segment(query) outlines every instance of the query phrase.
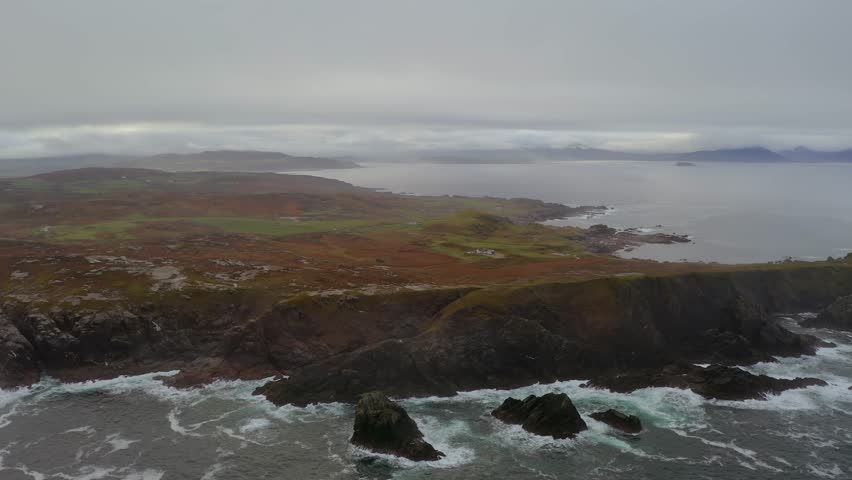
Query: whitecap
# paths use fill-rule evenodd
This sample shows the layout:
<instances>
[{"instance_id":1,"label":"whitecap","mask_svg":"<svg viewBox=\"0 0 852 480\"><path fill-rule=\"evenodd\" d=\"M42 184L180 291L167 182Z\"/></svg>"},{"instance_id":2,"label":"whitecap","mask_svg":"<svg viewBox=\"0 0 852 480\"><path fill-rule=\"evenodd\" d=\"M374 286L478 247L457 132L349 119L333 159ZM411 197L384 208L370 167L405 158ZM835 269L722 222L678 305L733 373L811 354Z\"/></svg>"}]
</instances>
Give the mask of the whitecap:
<instances>
[{"instance_id":1,"label":"whitecap","mask_svg":"<svg viewBox=\"0 0 852 480\"><path fill-rule=\"evenodd\" d=\"M113 434L109 434L104 441L110 445L111 449L108 453L109 454L113 453L117 451L129 449L132 444L139 442L139 440L132 440L124 438L118 433Z\"/></svg>"},{"instance_id":2,"label":"whitecap","mask_svg":"<svg viewBox=\"0 0 852 480\"><path fill-rule=\"evenodd\" d=\"M205 471L200 480L213 480L217 478L217 475L226 469L226 466L223 464L218 462L213 464Z\"/></svg>"},{"instance_id":3,"label":"whitecap","mask_svg":"<svg viewBox=\"0 0 852 480\"><path fill-rule=\"evenodd\" d=\"M307 423L312 423L322 421L347 415L351 412L351 406L347 404L337 402L333 403L328 403L310 404L304 407L299 407L291 405L276 406L264 399L260 404L268 415L285 423L292 423L296 422Z\"/></svg>"},{"instance_id":4,"label":"whitecap","mask_svg":"<svg viewBox=\"0 0 852 480\"><path fill-rule=\"evenodd\" d=\"M61 473L54 474L53 477L61 478L67 480L97 480L109 477L116 469L114 467L84 466L78 470L78 474L76 475Z\"/></svg>"},{"instance_id":5,"label":"whitecap","mask_svg":"<svg viewBox=\"0 0 852 480\"><path fill-rule=\"evenodd\" d=\"M812 386L804 388L787 390L778 394L769 394L764 400L752 399L739 401L721 400L708 400L713 405L739 409L777 411L798 411L817 410L825 408L852 415L850 411L842 407L843 404L852 402L852 398L849 394L848 387L844 385L829 384L825 386Z\"/></svg>"},{"instance_id":6,"label":"whitecap","mask_svg":"<svg viewBox=\"0 0 852 480\"><path fill-rule=\"evenodd\" d=\"M783 470L773 466L759 459L757 452L737 445L734 441L725 442L712 440L696 435L689 434L681 430L673 429L673 432L683 437L695 439L706 445L733 451L742 457L738 462L741 466L754 470L758 467L766 469L775 472L782 472Z\"/></svg>"},{"instance_id":7,"label":"whitecap","mask_svg":"<svg viewBox=\"0 0 852 480\"><path fill-rule=\"evenodd\" d=\"M165 474L164 471L155 469L148 468L141 471L131 472L126 475L122 477L122 480L161 480Z\"/></svg>"},{"instance_id":8,"label":"whitecap","mask_svg":"<svg viewBox=\"0 0 852 480\"><path fill-rule=\"evenodd\" d=\"M32 389L29 387L22 387L11 390L4 390L0 389L0 410L10 405L11 405L8 411L0 415L0 430L11 423L11 418L15 416L18 412L18 409L21 405L24 398L32 394Z\"/></svg>"},{"instance_id":9,"label":"whitecap","mask_svg":"<svg viewBox=\"0 0 852 480\"><path fill-rule=\"evenodd\" d=\"M83 426L66 430L61 434L81 433L87 435L92 435L97 432L92 426Z\"/></svg>"},{"instance_id":10,"label":"whitecap","mask_svg":"<svg viewBox=\"0 0 852 480\"><path fill-rule=\"evenodd\" d=\"M443 458L434 462L429 462L433 467L442 468L454 467L472 462L476 456L474 449L469 446L459 444L458 437L470 436L470 430L466 422L458 419L447 421L431 416L414 415L413 418L423 434L426 441L433 445L433 447L445 454Z\"/></svg>"},{"instance_id":11,"label":"whitecap","mask_svg":"<svg viewBox=\"0 0 852 480\"><path fill-rule=\"evenodd\" d=\"M844 474L844 472L838 464L834 464L830 467L813 465L809 463L807 466L810 472L820 477L833 479L838 477Z\"/></svg>"},{"instance_id":12,"label":"whitecap","mask_svg":"<svg viewBox=\"0 0 852 480\"><path fill-rule=\"evenodd\" d=\"M643 421L665 428L678 428L694 429L706 427L703 405L707 404L704 398L690 390L665 387L640 389L630 393L617 393L606 389L580 387L587 381L581 380L573 380L546 384L537 384L509 390L485 389L463 392L451 397L429 397L404 399L400 401L404 406L418 406L445 403L470 403L481 404L487 408L494 408L499 405L508 397L523 398L529 395L543 395L547 393L566 393L582 413L596 411L600 409L615 408L630 414L637 414Z\"/></svg>"},{"instance_id":13,"label":"whitecap","mask_svg":"<svg viewBox=\"0 0 852 480\"><path fill-rule=\"evenodd\" d=\"M177 416L180 414L180 410L176 408L172 408L167 415L167 419L171 430L181 435L195 437L201 437L202 435L194 432L192 428L186 428L181 425Z\"/></svg>"},{"instance_id":14,"label":"whitecap","mask_svg":"<svg viewBox=\"0 0 852 480\"><path fill-rule=\"evenodd\" d=\"M230 428L219 426L218 425L217 430L227 436L246 443L266 447L271 447L285 443L281 441L271 443L265 443L251 438L246 435L248 434L241 434Z\"/></svg>"},{"instance_id":15,"label":"whitecap","mask_svg":"<svg viewBox=\"0 0 852 480\"><path fill-rule=\"evenodd\" d=\"M246 433L264 429L269 427L271 425L271 421L266 418L252 418L242 426L238 429L242 433Z\"/></svg>"}]
</instances>

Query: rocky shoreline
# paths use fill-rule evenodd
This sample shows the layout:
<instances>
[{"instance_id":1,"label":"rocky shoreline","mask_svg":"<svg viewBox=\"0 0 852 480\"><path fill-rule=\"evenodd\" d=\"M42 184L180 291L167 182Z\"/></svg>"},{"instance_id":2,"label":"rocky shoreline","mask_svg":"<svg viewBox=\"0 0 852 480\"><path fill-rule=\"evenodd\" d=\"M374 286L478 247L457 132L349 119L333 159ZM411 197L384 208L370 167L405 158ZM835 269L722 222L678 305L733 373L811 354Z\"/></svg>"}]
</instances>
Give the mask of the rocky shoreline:
<instances>
[{"instance_id":1,"label":"rocky shoreline","mask_svg":"<svg viewBox=\"0 0 852 480\"><path fill-rule=\"evenodd\" d=\"M0 320L0 386L7 388L32 384L45 374L63 380L76 381L180 368L181 373L168 380L172 386L187 387L222 378L262 378L284 374L290 378L272 381L256 391L275 403L301 405L319 402L356 402L362 394L379 389L394 397L445 395L481 388L505 388L577 378L593 378L591 385L627 391L645 386L675 386L693 389L712 398L756 398L785 389L818 384L818 380L782 381L754 376L730 366L770 360L775 356L809 355L822 345L816 338L787 331L767 311L819 311L852 291L852 268L836 266L789 268L651 277L637 276L505 288L459 288L360 295L302 296L271 304L244 292L203 297L176 295L163 302L90 313L62 311L39 313L5 305ZM692 363L718 364L699 371Z\"/></svg>"}]
</instances>

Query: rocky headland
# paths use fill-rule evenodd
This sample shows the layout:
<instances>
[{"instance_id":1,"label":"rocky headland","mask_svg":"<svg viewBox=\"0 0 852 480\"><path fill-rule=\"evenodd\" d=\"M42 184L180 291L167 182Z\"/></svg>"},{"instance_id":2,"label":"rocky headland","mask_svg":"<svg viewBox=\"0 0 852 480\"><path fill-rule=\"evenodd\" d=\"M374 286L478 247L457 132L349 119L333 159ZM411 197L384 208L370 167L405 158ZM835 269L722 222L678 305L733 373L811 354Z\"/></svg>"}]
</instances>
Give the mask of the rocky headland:
<instances>
[{"instance_id":1,"label":"rocky headland","mask_svg":"<svg viewBox=\"0 0 852 480\"><path fill-rule=\"evenodd\" d=\"M263 292L252 290L211 291L197 290L166 291L157 301L123 302L110 307L81 305L47 309L38 304L5 302L0 316L0 385L4 388L33 384L46 374L61 380L75 381L165 370L182 370L170 383L185 387L223 378L262 378L287 374L290 378L274 380L256 391L275 403L302 405L317 402L356 402L363 393L381 389L393 397L444 395L480 388L507 388L566 379L593 378L592 384L622 391L647 386L682 386L714 398L756 398L788 388L819 384L814 380L786 381L757 377L729 366L772 360L774 356L810 355L822 345L816 338L787 331L768 312L819 311L852 292L852 268L841 264L822 266L772 266L768 268L657 276L631 275L572 282L542 283L522 286L434 288L365 293L356 291L319 295L300 295L277 301ZM683 365L695 363L720 365L709 369Z\"/></svg>"},{"instance_id":2,"label":"rocky headland","mask_svg":"<svg viewBox=\"0 0 852 480\"><path fill-rule=\"evenodd\" d=\"M257 391L276 403L304 404L333 401L353 402L364 391L383 389L393 396L452 395L459 391L486 388L507 388L571 378L612 377L629 372L651 372L676 363L703 363L733 365L770 361L776 356L811 355L822 344L817 338L788 332L768 312L810 311L824 307L852 287L852 270L843 266L652 277L639 276L501 289L472 291L438 311L427 330L413 337L388 339L306 365L285 381L272 382ZM704 375L691 370L667 377L660 384L682 384L681 379ZM758 390L751 398L777 389L759 381L750 383ZM732 376L737 386L742 374Z\"/></svg>"}]
</instances>

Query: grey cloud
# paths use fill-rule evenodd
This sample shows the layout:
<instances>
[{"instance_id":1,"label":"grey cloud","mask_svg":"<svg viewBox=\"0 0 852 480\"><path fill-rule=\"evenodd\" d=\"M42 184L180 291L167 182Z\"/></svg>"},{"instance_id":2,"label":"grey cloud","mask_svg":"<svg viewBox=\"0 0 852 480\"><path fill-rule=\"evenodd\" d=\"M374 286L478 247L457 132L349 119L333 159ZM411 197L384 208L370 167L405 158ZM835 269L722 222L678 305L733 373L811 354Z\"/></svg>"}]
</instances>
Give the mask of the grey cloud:
<instances>
[{"instance_id":1,"label":"grey cloud","mask_svg":"<svg viewBox=\"0 0 852 480\"><path fill-rule=\"evenodd\" d=\"M165 141L157 150L216 140L198 132L228 134L220 143L266 142L279 125L320 125L330 131L341 127L340 143L350 135L356 144L393 147L398 142L428 142L429 131L407 140L418 127L442 134L436 143L455 143L459 137L492 130L502 143L509 132L527 130L514 142L560 142L578 132L603 132L616 142L626 141L623 132L676 132L707 143L746 137L784 143L796 137L833 145L847 140L852 127L852 66L846 59L852 40L852 2L833 0L814 2L775 0L688 2L677 0L547 1L468 0L464 2L391 0L337 1L185 0L46 2L8 1L0 18L0 127L3 152L53 148L153 148L146 141ZM189 124L201 127L118 135L111 129L115 124ZM55 139L38 132L47 127L66 128L97 124L103 131L84 134L67 130Z\"/></svg>"}]
</instances>

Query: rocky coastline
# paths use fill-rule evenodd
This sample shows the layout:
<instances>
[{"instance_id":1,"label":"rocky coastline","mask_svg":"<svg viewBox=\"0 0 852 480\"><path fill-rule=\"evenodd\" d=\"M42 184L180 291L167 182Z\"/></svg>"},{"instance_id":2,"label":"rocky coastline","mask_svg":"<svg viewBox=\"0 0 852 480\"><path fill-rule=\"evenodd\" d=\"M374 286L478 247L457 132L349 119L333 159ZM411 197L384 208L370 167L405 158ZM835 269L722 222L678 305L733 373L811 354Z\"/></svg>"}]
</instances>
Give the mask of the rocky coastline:
<instances>
[{"instance_id":1,"label":"rocky coastline","mask_svg":"<svg viewBox=\"0 0 852 480\"><path fill-rule=\"evenodd\" d=\"M566 379L592 378L591 385L619 390L655 385L683 386L715 398L752 398L786 389L818 384L815 379L779 383L727 368L786 356L809 355L822 345L816 338L787 331L768 312L821 311L852 290L852 268L842 265L657 276L612 277L579 282L549 283L518 287L451 288L362 295L300 296L276 302L250 292L177 294L157 304L123 305L115 310L38 312L6 303L0 317L0 387L11 388L33 384L44 375L74 381L166 370L182 370L169 382L183 388L222 378L262 378L287 374L256 391L276 404L305 405L318 402L356 402L362 394L379 389L394 397L445 395L480 388L507 388ZM702 390L701 384L713 384L710 374L726 380L733 394ZM693 362L719 365L698 371Z\"/></svg>"}]
</instances>

